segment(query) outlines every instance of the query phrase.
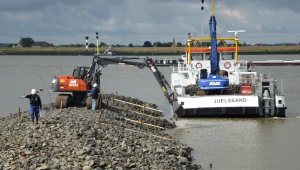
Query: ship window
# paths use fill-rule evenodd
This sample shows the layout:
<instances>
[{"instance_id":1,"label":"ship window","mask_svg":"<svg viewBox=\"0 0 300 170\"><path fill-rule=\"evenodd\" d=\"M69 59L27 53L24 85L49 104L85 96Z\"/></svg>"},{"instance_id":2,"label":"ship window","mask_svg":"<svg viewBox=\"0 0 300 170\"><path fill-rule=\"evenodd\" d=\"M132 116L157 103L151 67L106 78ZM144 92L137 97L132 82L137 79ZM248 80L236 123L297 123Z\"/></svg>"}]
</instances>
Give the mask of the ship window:
<instances>
[{"instance_id":1,"label":"ship window","mask_svg":"<svg viewBox=\"0 0 300 170\"><path fill-rule=\"evenodd\" d=\"M210 60L210 55L212 54L209 53L205 53L205 60Z\"/></svg>"},{"instance_id":2,"label":"ship window","mask_svg":"<svg viewBox=\"0 0 300 170\"><path fill-rule=\"evenodd\" d=\"M282 100L278 100L278 103L281 104L282 104Z\"/></svg>"},{"instance_id":3,"label":"ship window","mask_svg":"<svg viewBox=\"0 0 300 170\"><path fill-rule=\"evenodd\" d=\"M221 53L222 59L223 60L232 60L236 57L234 57L234 52L223 52L225 53Z\"/></svg>"},{"instance_id":4,"label":"ship window","mask_svg":"<svg viewBox=\"0 0 300 170\"><path fill-rule=\"evenodd\" d=\"M265 86L270 86L270 83L268 82L262 82L262 85Z\"/></svg>"},{"instance_id":5,"label":"ship window","mask_svg":"<svg viewBox=\"0 0 300 170\"><path fill-rule=\"evenodd\" d=\"M211 53L205 53L205 58L204 56L205 60L210 60L211 56ZM219 55L219 53L217 53L217 57L219 61L220 60Z\"/></svg>"},{"instance_id":6,"label":"ship window","mask_svg":"<svg viewBox=\"0 0 300 170\"><path fill-rule=\"evenodd\" d=\"M204 56L204 54L202 53L192 53L191 56L192 56L192 60L203 60Z\"/></svg>"}]
</instances>

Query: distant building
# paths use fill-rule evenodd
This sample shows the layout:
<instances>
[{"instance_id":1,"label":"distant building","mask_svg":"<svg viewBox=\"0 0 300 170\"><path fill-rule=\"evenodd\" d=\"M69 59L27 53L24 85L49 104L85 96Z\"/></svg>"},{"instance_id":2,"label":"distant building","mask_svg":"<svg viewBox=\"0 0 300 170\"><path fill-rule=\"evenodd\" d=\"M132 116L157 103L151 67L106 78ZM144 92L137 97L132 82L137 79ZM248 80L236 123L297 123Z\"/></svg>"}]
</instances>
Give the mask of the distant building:
<instances>
[{"instance_id":1,"label":"distant building","mask_svg":"<svg viewBox=\"0 0 300 170\"><path fill-rule=\"evenodd\" d=\"M51 44L50 44L44 41L36 41L38 42L34 42L32 45L32 47L51 47L55 45Z\"/></svg>"},{"instance_id":2,"label":"distant building","mask_svg":"<svg viewBox=\"0 0 300 170\"><path fill-rule=\"evenodd\" d=\"M177 44L174 37L173 38L173 43L171 47L177 47Z\"/></svg>"},{"instance_id":3,"label":"distant building","mask_svg":"<svg viewBox=\"0 0 300 170\"><path fill-rule=\"evenodd\" d=\"M13 46L11 47L16 48L20 48L24 47L20 44L13 44Z\"/></svg>"},{"instance_id":4,"label":"distant building","mask_svg":"<svg viewBox=\"0 0 300 170\"><path fill-rule=\"evenodd\" d=\"M255 46L269 46L266 44L260 43L256 43Z\"/></svg>"}]
</instances>

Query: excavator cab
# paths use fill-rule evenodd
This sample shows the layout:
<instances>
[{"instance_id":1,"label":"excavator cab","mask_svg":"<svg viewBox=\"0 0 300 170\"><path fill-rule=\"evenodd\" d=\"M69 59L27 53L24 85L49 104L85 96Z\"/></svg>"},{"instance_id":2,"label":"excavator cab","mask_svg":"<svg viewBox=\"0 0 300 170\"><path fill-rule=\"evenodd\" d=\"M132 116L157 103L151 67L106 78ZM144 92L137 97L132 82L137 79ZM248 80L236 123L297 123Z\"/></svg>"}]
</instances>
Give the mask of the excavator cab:
<instances>
[{"instance_id":1,"label":"excavator cab","mask_svg":"<svg viewBox=\"0 0 300 170\"><path fill-rule=\"evenodd\" d=\"M86 78L88 74L89 67L87 67L77 66L75 70L74 68L73 75L75 79L81 79L83 80L86 79Z\"/></svg>"}]
</instances>

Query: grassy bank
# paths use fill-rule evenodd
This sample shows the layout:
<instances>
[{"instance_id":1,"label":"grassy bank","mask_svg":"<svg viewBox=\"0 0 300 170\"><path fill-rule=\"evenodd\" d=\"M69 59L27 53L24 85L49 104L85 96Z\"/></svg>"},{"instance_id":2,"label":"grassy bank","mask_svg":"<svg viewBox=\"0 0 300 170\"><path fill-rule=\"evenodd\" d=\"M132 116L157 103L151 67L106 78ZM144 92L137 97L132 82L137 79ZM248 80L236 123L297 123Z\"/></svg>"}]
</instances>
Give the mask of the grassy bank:
<instances>
[{"instance_id":1,"label":"grassy bank","mask_svg":"<svg viewBox=\"0 0 300 170\"><path fill-rule=\"evenodd\" d=\"M300 54L300 46L249 46L245 47L241 47L240 50L240 54Z\"/></svg>"},{"instance_id":2,"label":"grassy bank","mask_svg":"<svg viewBox=\"0 0 300 170\"><path fill-rule=\"evenodd\" d=\"M24 48L0 47L0 55L92 55L96 53L96 48L90 48L86 50L84 47L40 47L42 48L34 47ZM184 53L184 47L114 47L113 50L116 55L179 55ZM257 46L259 47L251 46L245 47L240 47L240 54L300 54L300 46ZM99 48L101 54L103 52L107 49L105 48Z\"/></svg>"}]
</instances>

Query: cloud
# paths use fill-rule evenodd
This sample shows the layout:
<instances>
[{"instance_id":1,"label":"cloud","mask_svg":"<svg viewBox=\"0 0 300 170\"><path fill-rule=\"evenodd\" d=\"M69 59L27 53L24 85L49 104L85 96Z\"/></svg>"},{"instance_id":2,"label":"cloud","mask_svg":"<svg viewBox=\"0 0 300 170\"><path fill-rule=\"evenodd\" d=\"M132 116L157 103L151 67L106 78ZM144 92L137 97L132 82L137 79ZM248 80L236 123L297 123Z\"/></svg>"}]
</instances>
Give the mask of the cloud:
<instances>
[{"instance_id":1,"label":"cloud","mask_svg":"<svg viewBox=\"0 0 300 170\"><path fill-rule=\"evenodd\" d=\"M0 33L1 37L0 42L14 42L19 41L20 36L26 37L29 36L35 39L49 41L54 44L69 43L84 43L84 38L86 34L93 38L96 31L100 33L102 41L109 42L121 41L129 44L132 41L138 42L151 41L162 41L166 42L171 41L175 37L177 41L185 41L188 31L194 35L209 35L208 23L211 12L211 1L205 1L203 12L201 9L202 4L200 0L111 0L104 0L100 1L94 0L85 1L79 0L53 0L49 1L33 0L2 0L0 3L0 13L1 17L0 24ZM288 41L295 42L299 42L298 38L300 27L297 21L299 17L300 5L298 1L294 0L287 2L280 0L268 0L262 1L254 0L250 1L234 0L219 0L215 2L215 13L217 21L217 28L220 35L228 36L227 30L245 29L247 32L240 35L240 39L245 42L254 43L257 41L276 42Z\"/></svg>"}]
</instances>

